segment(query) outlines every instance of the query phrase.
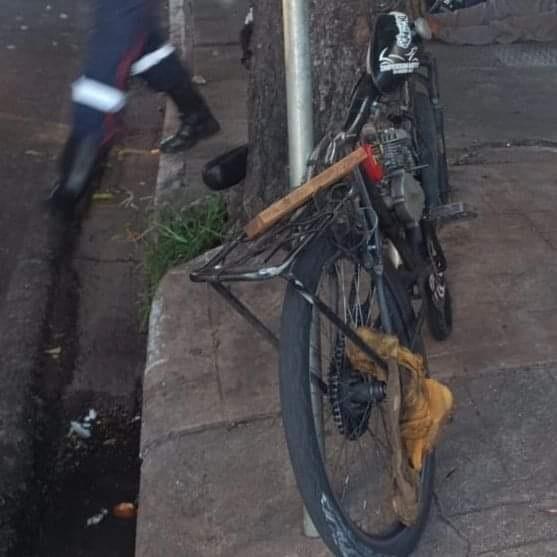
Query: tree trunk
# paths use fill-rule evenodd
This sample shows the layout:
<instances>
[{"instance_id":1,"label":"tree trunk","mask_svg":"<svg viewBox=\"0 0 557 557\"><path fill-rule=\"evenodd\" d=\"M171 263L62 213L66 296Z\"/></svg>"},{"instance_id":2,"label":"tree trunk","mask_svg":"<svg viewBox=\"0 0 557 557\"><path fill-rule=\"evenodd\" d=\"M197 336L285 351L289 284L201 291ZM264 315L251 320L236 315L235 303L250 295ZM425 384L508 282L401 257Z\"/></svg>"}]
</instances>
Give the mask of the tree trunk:
<instances>
[{"instance_id":1,"label":"tree trunk","mask_svg":"<svg viewBox=\"0 0 557 557\"><path fill-rule=\"evenodd\" d=\"M248 174L243 190L243 217L250 217L267 205L285 190L288 174L287 169L288 159L285 82L281 0L256 0L255 5L255 24L252 39L253 60L250 75L248 109L249 118L248 129L250 152L248 163Z\"/></svg>"},{"instance_id":2,"label":"tree trunk","mask_svg":"<svg viewBox=\"0 0 557 557\"><path fill-rule=\"evenodd\" d=\"M288 188L288 154L281 0L257 0L255 10L255 28L252 44L254 58L250 81L249 104L249 136L251 149L248 167L248 175L243 191L242 210L244 218L252 215L285 193ZM381 3L368 0L311 0L311 37L313 64L313 77L315 136L316 143L327 130L334 129L340 125L346 115L347 101L359 73L364 66L370 27L372 18Z\"/></svg>"}]
</instances>

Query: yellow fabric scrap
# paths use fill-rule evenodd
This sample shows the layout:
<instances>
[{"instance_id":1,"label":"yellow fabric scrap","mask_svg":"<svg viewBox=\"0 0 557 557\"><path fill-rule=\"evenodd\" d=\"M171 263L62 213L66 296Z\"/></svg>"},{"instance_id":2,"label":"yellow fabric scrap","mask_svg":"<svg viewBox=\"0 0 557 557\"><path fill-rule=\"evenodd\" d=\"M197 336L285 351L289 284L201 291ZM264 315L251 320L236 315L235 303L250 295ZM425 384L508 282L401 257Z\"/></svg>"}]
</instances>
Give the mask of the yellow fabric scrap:
<instances>
[{"instance_id":1,"label":"yellow fabric scrap","mask_svg":"<svg viewBox=\"0 0 557 557\"><path fill-rule=\"evenodd\" d=\"M454 398L448 387L433 379L426 377L425 366L423 357L400 345L398 338L380 333L369 328L359 327L356 332L365 343L384 360L395 359L401 368L402 388L402 403L400 427L401 438L412 467L415 471L421 471L425 457L437 443L441 429L451 412L454 404ZM381 381L387 382L386 371L377 366L365 353L349 341L347 348L347 356L353 367L362 373L366 373Z\"/></svg>"}]
</instances>

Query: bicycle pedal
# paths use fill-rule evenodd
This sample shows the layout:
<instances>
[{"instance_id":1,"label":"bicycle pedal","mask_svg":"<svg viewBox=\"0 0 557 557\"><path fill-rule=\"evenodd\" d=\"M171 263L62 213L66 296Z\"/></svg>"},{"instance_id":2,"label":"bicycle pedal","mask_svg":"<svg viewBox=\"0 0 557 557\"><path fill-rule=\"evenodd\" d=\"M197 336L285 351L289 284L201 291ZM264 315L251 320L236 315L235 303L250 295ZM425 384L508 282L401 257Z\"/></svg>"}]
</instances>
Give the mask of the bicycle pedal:
<instances>
[{"instance_id":1,"label":"bicycle pedal","mask_svg":"<svg viewBox=\"0 0 557 557\"><path fill-rule=\"evenodd\" d=\"M435 221L439 224L444 224L457 221L468 220L476 218L478 214L474 209L464 202L456 202L436 207L430 210L429 215L430 220Z\"/></svg>"}]
</instances>

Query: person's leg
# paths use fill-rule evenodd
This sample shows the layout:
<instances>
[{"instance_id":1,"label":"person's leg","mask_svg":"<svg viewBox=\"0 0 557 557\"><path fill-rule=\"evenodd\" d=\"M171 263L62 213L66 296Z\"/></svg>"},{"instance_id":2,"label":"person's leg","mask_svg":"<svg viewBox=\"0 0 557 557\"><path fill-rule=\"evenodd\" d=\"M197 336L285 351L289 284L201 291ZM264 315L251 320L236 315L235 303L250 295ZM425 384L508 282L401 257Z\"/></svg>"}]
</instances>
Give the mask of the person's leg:
<instances>
[{"instance_id":1,"label":"person's leg","mask_svg":"<svg viewBox=\"0 0 557 557\"><path fill-rule=\"evenodd\" d=\"M176 152L190 148L200 140L215 134L219 131L220 127L197 88L192 82L188 69L181 63L175 50L170 44L164 42L158 29L154 28L148 35L143 54L132 66L132 74L142 77L153 90L168 94L177 107L180 114L181 124L177 132L172 136L162 141L161 148L164 152Z\"/></svg>"},{"instance_id":2,"label":"person's leg","mask_svg":"<svg viewBox=\"0 0 557 557\"><path fill-rule=\"evenodd\" d=\"M143 53L145 41L146 12L142 0L120 0L117 4L112 0L97 0L94 30L89 43L81 77L72 84L73 120L71 132L62 154L60 168L60 179L51 195L51 200L55 205L65 207L73 205L83 194L100 160L106 155L118 129L119 114L125 105L127 81L132 63Z\"/></svg>"}]
</instances>

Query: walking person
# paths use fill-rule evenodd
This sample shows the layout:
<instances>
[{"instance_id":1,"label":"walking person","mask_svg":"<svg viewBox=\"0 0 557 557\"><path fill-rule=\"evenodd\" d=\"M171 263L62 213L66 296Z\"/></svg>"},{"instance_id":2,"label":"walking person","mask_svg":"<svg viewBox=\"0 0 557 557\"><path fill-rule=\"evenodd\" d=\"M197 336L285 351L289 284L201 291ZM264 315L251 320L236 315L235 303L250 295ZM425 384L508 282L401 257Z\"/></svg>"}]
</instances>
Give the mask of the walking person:
<instances>
[{"instance_id":1,"label":"walking person","mask_svg":"<svg viewBox=\"0 0 557 557\"><path fill-rule=\"evenodd\" d=\"M162 152L177 152L191 148L199 141L215 134L220 130L220 126L192 81L188 69L182 65L174 48L163 40L159 27L159 2L155 0L96 0L95 27L88 46L82 75L72 85L73 120L71 132L62 153L59 178L50 196L52 207L66 210L72 209L85 192L98 166L106 157L119 129L121 113L126 104L126 93L130 76L139 76L155 91L166 93L176 105L180 115L181 123L176 133L161 143Z\"/></svg>"}]
</instances>

